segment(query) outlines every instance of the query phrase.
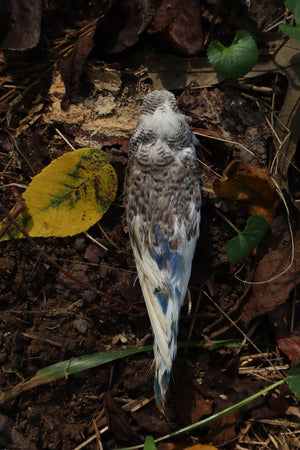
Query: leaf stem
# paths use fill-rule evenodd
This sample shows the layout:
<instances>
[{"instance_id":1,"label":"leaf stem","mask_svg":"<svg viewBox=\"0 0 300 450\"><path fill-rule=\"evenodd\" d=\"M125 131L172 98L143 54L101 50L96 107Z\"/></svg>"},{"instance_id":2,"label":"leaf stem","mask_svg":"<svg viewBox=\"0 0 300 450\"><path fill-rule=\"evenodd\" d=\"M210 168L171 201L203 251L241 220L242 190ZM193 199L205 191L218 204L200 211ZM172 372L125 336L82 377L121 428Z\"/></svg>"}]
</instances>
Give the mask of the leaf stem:
<instances>
[{"instance_id":1,"label":"leaf stem","mask_svg":"<svg viewBox=\"0 0 300 450\"><path fill-rule=\"evenodd\" d=\"M235 230L237 234L240 234L241 232L225 215L219 211L217 211L217 214L225 221Z\"/></svg>"}]
</instances>

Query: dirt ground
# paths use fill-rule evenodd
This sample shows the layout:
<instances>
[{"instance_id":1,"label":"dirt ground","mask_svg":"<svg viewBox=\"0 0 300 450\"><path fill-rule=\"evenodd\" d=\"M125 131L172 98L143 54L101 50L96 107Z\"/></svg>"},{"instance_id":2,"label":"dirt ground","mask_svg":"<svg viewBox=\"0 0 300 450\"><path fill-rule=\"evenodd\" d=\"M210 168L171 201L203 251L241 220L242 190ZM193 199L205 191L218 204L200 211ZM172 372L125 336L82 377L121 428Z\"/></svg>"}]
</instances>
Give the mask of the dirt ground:
<instances>
[{"instance_id":1,"label":"dirt ground","mask_svg":"<svg viewBox=\"0 0 300 450\"><path fill-rule=\"evenodd\" d=\"M192 307L190 314L187 304L182 307L178 342L204 341L202 346L179 350L168 395L166 417L160 414L153 399L153 381L152 352L141 353L31 389L0 405L0 449L112 449L143 443L147 434L156 438L198 421L238 402L280 379L287 369L300 361L299 282L300 278L299 211L299 157L296 152L297 140L290 141L282 165L276 151L272 113L291 111L289 124L293 133L293 119L299 112L299 87L292 92L291 73L261 68L262 74L238 81L219 80L213 70L191 71L192 82L182 81L183 62L199 57L206 61L206 38L232 40L233 30L251 25L258 38L262 64L269 64L267 54L273 54L273 41L284 38L273 24L284 18L285 9L282 1L254 2L248 10L245 2L230 1L233 19L229 20L224 10L219 11L221 19L212 30L214 2L191 2L196 21L191 19L191 6L180 7L177 2L146 2L137 1L115 2L66 2L64 7L53 0L35 4L35 11L41 11L42 23L34 16L23 21L13 40L7 27L3 27L0 83L1 119L0 144L1 220L14 205L16 190L21 194L34 176L53 160L71 150L68 142L74 147L100 147L109 155L118 177L117 198L103 218L88 232L104 249L83 234L64 238L39 238L2 241L0 247L0 391L4 392L51 364L92 353L128 349L152 344L152 334L140 287L130 246L123 205L123 185L129 138L136 124L140 105L146 93L160 86L165 68L154 63L161 42L160 54L168 54L177 68L164 87L175 93L180 109L192 119L192 127L200 142L198 154L202 164L203 199L201 233L195 254L190 284ZM263 242L245 261L238 275L226 256L225 245L235 234L228 220L243 230L249 215L238 203L217 198L213 188L214 181L231 161L237 159L274 173L272 164L277 157L278 181L290 212L290 226L294 234L294 260L287 274L263 286L244 283L240 280L266 280L282 271L288 264L291 245L286 209L282 201ZM198 443L229 449L280 449L299 448L299 404L287 385L283 385L217 421L160 445L159 449L183 449ZM174 11L189 17L195 32L200 23L194 49L190 50L188 33L179 45L172 23ZM29 44L25 23L34 25ZM233 340L236 346L228 346L216 340ZM6 17L13 14L7 1ZM81 286L65 272L85 283ZM287 94L296 102L287 104Z\"/></svg>"}]
</instances>

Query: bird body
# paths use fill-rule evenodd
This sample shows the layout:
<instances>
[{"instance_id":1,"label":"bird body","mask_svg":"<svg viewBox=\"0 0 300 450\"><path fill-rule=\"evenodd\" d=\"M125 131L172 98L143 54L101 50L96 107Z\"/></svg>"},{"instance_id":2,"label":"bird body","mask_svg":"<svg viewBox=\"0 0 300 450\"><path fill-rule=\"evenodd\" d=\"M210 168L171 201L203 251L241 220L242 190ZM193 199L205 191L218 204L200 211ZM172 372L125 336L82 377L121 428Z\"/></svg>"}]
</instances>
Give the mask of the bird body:
<instances>
[{"instance_id":1,"label":"bird body","mask_svg":"<svg viewBox=\"0 0 300 450\"><path fill-rule=\"evenodd\" d=\"M137 127L130 141L128 153L129 157L125 182L125 206L130 238L140 283L154 335L155 380L154 385L157 405L163 412L165 407L165 397L169 382L172 365L177 349L178 324L181 307L185 297L190 276L192 261L199 233L201 198L199 167L194 146L197 141L190 129L185 117L180 114L173 94L167 91L154 91L145 97L141 109Z\"/></svg>"}]
</instances>

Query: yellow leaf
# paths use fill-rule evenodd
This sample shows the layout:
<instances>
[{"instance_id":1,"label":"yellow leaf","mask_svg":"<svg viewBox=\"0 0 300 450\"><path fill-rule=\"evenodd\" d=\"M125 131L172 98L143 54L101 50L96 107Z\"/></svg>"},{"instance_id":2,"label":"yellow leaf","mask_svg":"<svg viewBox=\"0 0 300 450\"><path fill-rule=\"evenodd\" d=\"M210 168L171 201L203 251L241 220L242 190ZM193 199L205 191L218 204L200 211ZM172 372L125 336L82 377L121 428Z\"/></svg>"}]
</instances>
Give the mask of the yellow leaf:
<instances>
[{"instance_id":1,"label":"yellow leaf","mask_svg":"<svg viewBox=\"0 0 300 450\"><path fill-rule=\"evenodd\" d=\"M54 236L61 237L74 235L87 230L99 220L108 209L115 198L117 189L117 177L114 169L109 163L109 156L100 149L84 148L67 153L55 160L33 179L29 186L22 196L26 204L26 209L15 219L27 232L31 237L45 237ZM24 237L14 226L10 226L8 231L2 240Z\"/></svg>"}]
</instances>

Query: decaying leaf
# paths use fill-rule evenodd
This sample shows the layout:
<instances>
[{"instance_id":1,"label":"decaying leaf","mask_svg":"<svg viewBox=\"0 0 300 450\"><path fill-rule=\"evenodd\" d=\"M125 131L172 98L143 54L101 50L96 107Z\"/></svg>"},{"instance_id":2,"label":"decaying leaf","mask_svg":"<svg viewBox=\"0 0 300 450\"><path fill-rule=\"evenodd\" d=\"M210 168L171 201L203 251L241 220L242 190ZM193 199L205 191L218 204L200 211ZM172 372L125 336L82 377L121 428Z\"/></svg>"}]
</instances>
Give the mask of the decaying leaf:
<instances>
[{"instance_id":1,"label":"decaying leaf","mask_svg":"<svg viewBox=\"0 0 300 450\"><path fill-rule=\"evenodd\" d=\"M43 4L42 0L15 0L10 2L8 1L1 2L1 17L0 21L1 27L1 37L3 37L0 48L12 50L23 50L33 48L38 44L40 37L42 12Z\"/></svg>"},{"instance_id":2,"label":"decaying leaf","mask_svg":"<svg viewBox=\"0 0 300 450\"><path fill-rule=\"evenodd\" d=\"M291 336L278 339L277 342L279 349L288 357L291 362L292 365L298 363L300 363L300 333L298 329L298 333L294 332Z\"/></svg>"},{"instance_id":3,"label":"decaying leaf","mask_svg":"<svg viewBox=\"0 0 300 450\"><path fill-rule=\"evenodd\" d=\"M119 53L128 47L136 43L140 34L146 27L152 18L151 5L149 0L113 0L105 15L98 20L94 38L96 47L96 51L100 54L114 54Z\"/></svg>"},{"instance_id":4,"label":"decaying leaf","mask_svg":"<svg viewBox=\"0 0 300 450\"><path fill-rule=\"evenodd\" d=\"M204 43L202 30L201 17L201 10L199 2L195 0L184 1L180 0L164 0L156 11L149 32L164 32L164 36L167 36L179 51L189 56L199 53L203 48Z\"/></svg>"},{"instance_id":5,"label":"decaying leaf","mask_svg":"<svg viewBox=\"0 0 300 450\"><path fill-rule=\"evenodd\" d=\"M15 220L33 237L45 237L54 236L61 237L74 235L87 230L100 219L107 210L115 198L117 187L117 177L113 168L109 163L109 156L100 149L84 148L67 153L55 160L33 179L28 188L22 196L26 204L26 210ZM23 236L15 226L11 226L2 240L21 238Z\"/></svg>"},{"instance_id":6,"label":"decaying leaf","mask_svg":"<svg viewBox=\"0 0 300 450\"><path fill-rule=\"evenodd\" d=\"M298 231L294 237L295 245L295 259L290 269L280 277L270 282L266 282L261 284L254 284L252 290L252 295L247 303L244 307L242 313L242 318L246 325L253 319L274 309L279 305L285 302L294 286L300 283L300 231ZM260 282L267 281L282 272L289 264L291 252L290 238L287 232L282 238L281 242L277 249L269 251L262 259L259 263L254 276L254 282Z\"/></svg>"},{"instance_id":7,"label":"decaying leaf","mask_svg":"<svg viewBox=\"0 0 300 450\"><path fill-rule=\"evenodd\" d=\"M222 178L218 179L214 182L214 190L217 196L224 199L238 201L241 205L247 209L250 214L255 214L262 215L270 224L280 203L280 198L278 194L274 183L267 173L266 169L256 167L251 164L236 160L234 160L224 170Z\"/></svg>"},{"instance_id":8,"label":"decaying leaf","mask_svg":"<svg viewBox=\"0 0 300 450\"><path fill-rule=\"evenodd\" d=\"M62 102L62 108L66 109L70 98L79 86L79 82L82 72L84 65L86 59L93 47L94 43L92 34L88 34L79 38L75 44L73 48L72 53L61 62L60 67L61 76L66 88L66 93Z\"/></svg>"}]
</instances>

